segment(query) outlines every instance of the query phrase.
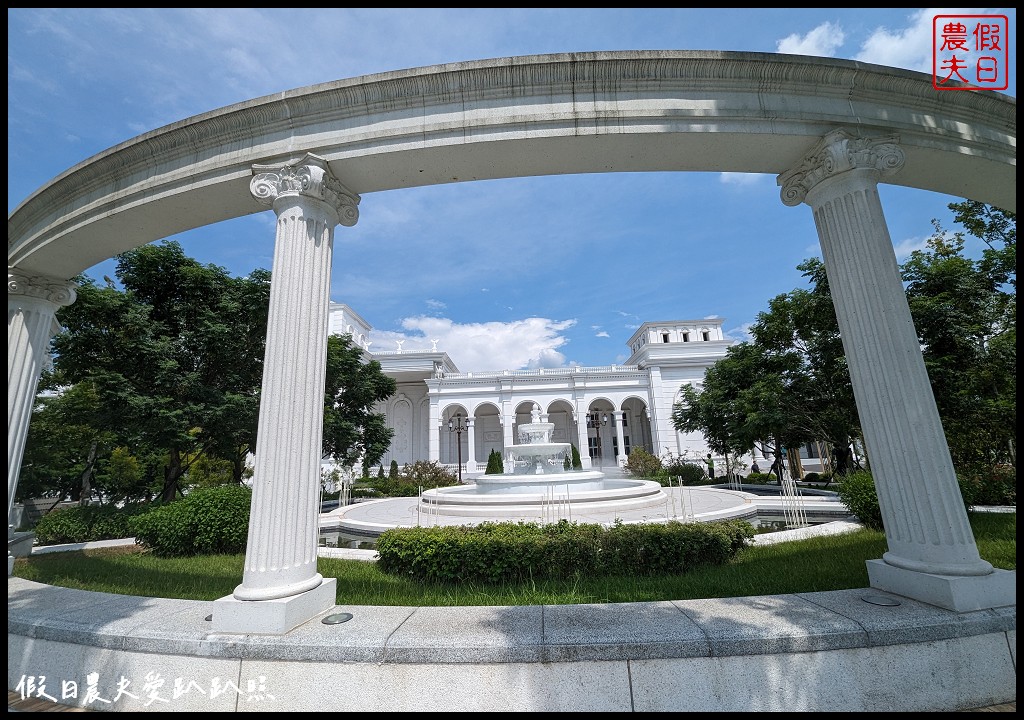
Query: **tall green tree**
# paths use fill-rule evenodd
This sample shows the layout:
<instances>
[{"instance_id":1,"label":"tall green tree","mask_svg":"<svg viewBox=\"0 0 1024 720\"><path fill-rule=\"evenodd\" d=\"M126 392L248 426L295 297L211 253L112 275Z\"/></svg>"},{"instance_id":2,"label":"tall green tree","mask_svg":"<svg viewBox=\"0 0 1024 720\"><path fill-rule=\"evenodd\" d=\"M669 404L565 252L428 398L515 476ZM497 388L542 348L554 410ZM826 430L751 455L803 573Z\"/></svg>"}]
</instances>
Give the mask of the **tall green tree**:
<instances>
[{"instance_id":1,"label":"tall green tree","mask_svg":"<svg viewBox=\"0 0 1024 720\"><path fill-rule=\"evenodd\" d=\"M397 382L383 373L379 362L367 358L362 348L354 344L350 335L333 335L328 338L324 408L323 453L345 468L362 461L364 468L376 464L389 449L395 430L387 427L385 415L373 411L374 406L394 394L397 388Z\"/></svg>"},{"instance_id":2,"label":"tall green tree","mask_svg":"<svg viewBox=\"0 0 1024 720\"><path fill-rule=\"evenodd\" d=\"M219 455L254 448L269 291L269 273L259 269L247 277L233 278L221 267L201 264L187 257L175 241L135 249L117 257L117 275L124 289L119 292L110 281L104 288L83 277L76 302L57 315L65 330L53 340L55 377L62 386L91 381L102 408L101 425L120 434L134 435L142 446L161 449L164 457L160 495L164 500L173 499L190 464L205 454Z\"/></svg>"},{"instance_id":3,"label":"tall green tree","mask_svg":"<svg viewBox=\"0 0 1024 720\"><path fill-rule=\"evenodd\" d=\"M854 469L852 444L862 433L841 337L824 265L820 259L812 258L797 266L811 286L777 296L771 300L767 311L760 314L751 329L754 343L759 346L785 370L783 381L789 392L787 407L787 435L804 443L816 440L830 445L836 473L842 475ZM796 443L787 443L786 447L795 447Z\"/></svg>"},{"instance_id":4,"label":"tall green tree","mask_svg":"<svg viewBox=\"0 0 1024 720\"><path fill-rule=\"evenodd\" d=\"M937 222L926 249L913 253L901 268L929 376L955 465L960 471L1006 461L1015 465L1015 360L1016 336L1015 215L968 200L948 206L969 234L986 245L976 261L966 256L964 232L946 233ZM736 345L706 373L702 389L684 387L672 418L677 431L703 433L711 448L719 453L753 447L753 440L770 440L777 458L780 446L792 447L811 440L830 442L838 474L855 468L850 447L860 436L859 421L824 264L815 258L799 265L811 287L776 296L751 328L752 341Z\"/></svg>"},{"instance_id":5,"label":"tall green tree","mask_svg":"<svg viewBox=\"0 0 1024 720\"><path fill-rule=\"evenodd\" d=\"M861 431L825 269L820 260L811 259L798 266L811 285L771 299L768 310L760 313L751 330L752 340L728 348L726 356L707 371L701 389L683 386L680 401L673 409L673 424L679 432L702 432L710 448L717 454L743 453L758 445L779 464L785 447L797 447L812 440L830 443L837 473L844 474L853 468L851 444Z\"/></svg>"},{"instance_id":6,"label":"tall green tree","mask_svg":"<svg viewBox=\"0 0 1024 720\"><path fill-rule=\"evenodd\" d=\"M923 356L954 464L960 469L989 467L1000 462L1015 463L1016 416L1016 324L1015 215L971 201L949 206L970 234L986 243L979 259L972 259L965 254L966 234L946 232L936 220L926 248L913 253L901 267L911 311L921 342Z\"/></svg>"},{"instance_id":7,"label":"tall green tree","mask_svg":"<svg viewBox=\"0 0 1024 720\"><path fill-rule=\"evenodd\" d=\"M49 373L45 373L41 384L43 391L37 398L28 433L19 479L17 497L19 501L32 497L53 497L59 500L69 498L87 504L95 489L97 469L111 452L115 444L114 434L101 428L96 421L99 411L98 398L91 384L83 383L69 387L62 392L54 391Z\"/></svg>"}]
</instances>

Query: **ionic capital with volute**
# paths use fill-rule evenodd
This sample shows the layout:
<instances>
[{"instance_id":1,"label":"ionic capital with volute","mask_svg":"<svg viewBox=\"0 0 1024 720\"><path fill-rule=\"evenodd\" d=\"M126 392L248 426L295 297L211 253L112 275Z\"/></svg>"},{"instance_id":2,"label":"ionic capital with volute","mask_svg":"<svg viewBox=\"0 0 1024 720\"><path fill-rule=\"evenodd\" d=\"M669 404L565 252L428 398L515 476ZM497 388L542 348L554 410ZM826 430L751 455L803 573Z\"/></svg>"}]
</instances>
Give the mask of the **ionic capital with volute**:
<instances>
[{"instance_id":1,"label":"ionic capital with volute","mask_svg":"<svg viewBox=\"0 0 1024 720\"><path fill-rule=\"evenodd\" d=\"M309 153L300 160L282 165L253 165L254 176L250 183L250 191L259 202L272 206L278 198L301 196L324 202L335 212L338 224L345 226L354 226L358 220L360 196L347 188L333 175L326 159Z\"/></svg>"},{"instance_id":2,"label":"ionic capital with volute","mask_svg":"<svg viewBox=\"0 0 1024 720\"><path fill-rule=\"evenodd\" d=\"M847 171L859 169L877 171L878 177L894 175L905 165L905 154L898 144L900 138L895 135L880 137L865 137L841 128L825 135L795 168L779 175L777 181L781 189L781 199L786 206L796 206L805 201L808 192L825 180L836 177Z\"/></svg>"}]
</instances>

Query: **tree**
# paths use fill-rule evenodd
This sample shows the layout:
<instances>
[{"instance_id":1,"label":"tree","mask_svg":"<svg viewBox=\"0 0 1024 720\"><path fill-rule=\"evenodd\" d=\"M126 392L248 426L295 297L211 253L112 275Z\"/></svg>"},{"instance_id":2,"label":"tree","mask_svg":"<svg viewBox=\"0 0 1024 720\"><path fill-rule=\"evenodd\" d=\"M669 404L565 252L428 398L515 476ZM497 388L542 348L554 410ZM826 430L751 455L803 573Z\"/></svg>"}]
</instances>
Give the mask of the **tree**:
<instances>
[{"instance_id":1,"label":"tree","mask_svg":"<svg viewBox=\"0 0 1024 720\"><path fill-rule=\"evenodd\" d=\"M571 448L572 468L573 471L579 471L583 469L581 457L578 449L575 444L571 444Z\"/></svg>"},{"instance_id":2,"label":"tree","mask_svg":"<svg viewBox=\"0 0 1024 720\"><path fill-rule=\"evenodd\" d=\"M948 233L934 220L935 231L924 249L913 252L901 268L911 312L921 341L923 357L955 467L961 470L990 468L1001 461L1015 464L1016 410L1015 379L1016 372L1015 215L973 201L950 205L970 234L982 240L986 246L979 260L965 257L965 237L962 232Z\"/></svg>"},{"instance_id":3,"label":"tree","mask_svg":"<svg viewBox=\"0 0 1024 720\"><path fill-rule=\"evenodd\" d=\"M32 497L52 497L59 501L67 497L87 505L95 489L97 468L112 449L115 442L114 434L103 430L96 421L99 412L98 399L92 384L82 383L58 392L53 391L52 375L45 372L40 384L44 391L37 398L26 441L17 495L19 501Z\"/></svg>"},{"instance_id":4,"label":"tree","mask_svg":"<svg viewBox=\"0 0 1024 720\"><path fill-rule=\"evenodd\" d=\"M190 465L203 455L224 456L231 447L238 479L242 474L237 455L254 448L269 294L269 271L257 270L247 277L233 279L224 269L187 258L178 244L171 241L156 245L147 245L117 256L117 275L125 290L119 291L111 283L100 289L90 278L81 278L77 301L57 314L65 330L54 339L54 376L60 385L92 382L102 409L99 425L116 433L134 437L138 445L164 453L160 497L173 500Z\"/></svg>"},{"instance_id":5,"label":"tree","mask_svg":"<svg viewBox=\"0 0 1024 720\"><path fill-rule=\"evenodd\" d=\"M504 474L503 461L501 455L497 450L491 449L489 454L485 472L485 474Z\"/></svg>"},{"instance_id":6,"label":"tree","mask_svg":"<svg viewBox=\"0 0 1024 720\"><path fill-rule=\"evenodd\" d=\"M781 445L799 445L804 439L804 432L792 420L792 406L801 401L802 395L791 381L795 373L794 358L791 354L772 354L759 345L747 341L728 348L725 357L709 368L700 389L685 384L680 391L680 399L673 408L672 419L674 427L681 432L701 432L712 452L729 457L730 453L744 453L759 443L769 442L773 445L767 452L779 455Z\"/></svg>"},{"instance_id":7,"label":"tree","mask_svg":"<svg viewBox=\"0 0 1024 720\"><path fill-rule=\"evenodd\" d=\"M387 427L385 415L371 411L376 403L383 401L395 393L397 382L383 373L379 362L367 359L362 348L353 344L351 335L333 335L328 338L324 409L323 454L339 465L350 468L360 461L366 466L376 464L389 449L395 430Z\"/></svg>"},{"instance_id":8,"label":"tree","mask_svg":"<svg viewBox=\"0 0 1024 720\"><path fill-rule=\"evenodd\" d=\"M1015 411L1015 215L971 201L949 205L968 232L986 245L977 261L964 256L964 233L947 234L938 223L926 249L913 253L901 268L928 372L955 466L961 471L1006 461L1015 465L1016 416ZM725 357L708 370L701 389L685 386L673 411L673 423L679 432L702 432L714 452L742 451L767 438L773 444L774 468L780 467L783 447L793 448L810 441L827 441L831 445L837 475L856 469L851 448L861 437L857 411L823 262L812 258L799 266L811 287L776 296L751 328L752 340L729 348Z\"/></svg>"},{"instance_id":9,"label":"tree","mask_svg":"<svg viewBox=\"0 0 1024 720\"><path fill-rule=\"evenodd\" d=\"M769 302L769 310L759 315L751 330L754 341L769 354L780 358L785 371L784 380L790 392L787 402L790 441L784 446L793 448L811 440L830 444L836 474L843 475L855 469L851 445L861 436L858 413L824 263L813 257L796 266L810 282L810 287L777 296Z\"/></svg>"}]
</instances>

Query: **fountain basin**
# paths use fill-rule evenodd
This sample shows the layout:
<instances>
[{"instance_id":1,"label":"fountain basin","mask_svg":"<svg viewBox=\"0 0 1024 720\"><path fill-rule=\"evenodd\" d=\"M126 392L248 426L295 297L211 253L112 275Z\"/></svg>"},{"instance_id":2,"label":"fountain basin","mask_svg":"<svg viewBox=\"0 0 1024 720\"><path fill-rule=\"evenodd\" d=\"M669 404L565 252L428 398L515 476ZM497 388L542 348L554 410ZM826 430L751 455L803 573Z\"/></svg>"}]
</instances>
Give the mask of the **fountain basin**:
<instances>
[{"instance_id":1,"label":"fountain basin","mask_svg":"<svg viewBox=\"0 0 1024 720\"><path fill-rule=\"evenodd\" d=\"M626 480L608 480L600 471L580 471L576 472L559 472L542 475L530 474L512 474L486 475L477 479L475 486L468 486L466 490L475 487L475 491L484 495L518 493L536 493L547 494L554 492L560 495L574 495L578 492L613 489L612 483L633 482ZM450 488L454 490L459 490L464 488ZM442 491L450 489L445 487Z\"/></svg>"},{"instance_id":2,"label":"fountain basin","mask_svg":"<svg viewBox=\"0 0 1024 720\"><path fill-rule=\"evenodd\" d=\"M648 507L664 507L667 499L660 484L650 480L609 479L594 470L551 476L521 476L497 475L480 478L477 485L433 489L423 492L419 506L421 512L444 515L485 517L490 516L508 517L542 515L545 507L555 505L570 506L580 511L605 511L641 509ZM489 488L485 491L480 488L486 479Z\"/></svg>"}]
</instances>

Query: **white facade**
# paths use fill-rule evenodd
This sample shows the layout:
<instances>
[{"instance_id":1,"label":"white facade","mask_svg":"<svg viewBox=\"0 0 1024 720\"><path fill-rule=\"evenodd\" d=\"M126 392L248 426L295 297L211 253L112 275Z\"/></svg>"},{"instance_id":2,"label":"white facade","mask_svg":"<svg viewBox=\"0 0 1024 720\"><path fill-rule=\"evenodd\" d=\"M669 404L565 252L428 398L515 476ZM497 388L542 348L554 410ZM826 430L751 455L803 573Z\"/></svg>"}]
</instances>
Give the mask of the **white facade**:
<instances>
[{"instance_id":1,"label":"white facade","mask_svg":"<svg viewBox=\"0 0 1024 720\"><path fill-rule=\"evenodd\" d=\"M700 384L707 369L724 355L734 341L724 338L721 319L683 320L644 323L626 343L633 352L624 365L461 372L445 351L370 351L367 339L372 327L345 303L330 303L329 333L349 333L398 385L395 394L375 408L395 431L389 452L379 462L386 467L394 460L400 465L423 459L463 468L464 473L483 473L491 449L500 452L518 442L517 425L528 423L534 402L541 407L542 421L554 423L552 442L571 442L579 451L584 468L622 467L633 448L640 447L657 456L682 455L697 461L709 452L700 434L682 434L673 429L671 414L682 384Z\"/></svg>"}]
</instances>

